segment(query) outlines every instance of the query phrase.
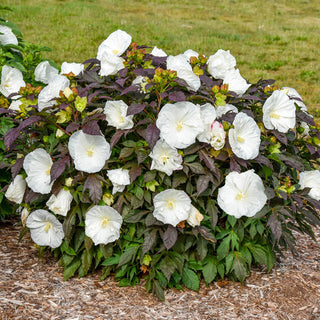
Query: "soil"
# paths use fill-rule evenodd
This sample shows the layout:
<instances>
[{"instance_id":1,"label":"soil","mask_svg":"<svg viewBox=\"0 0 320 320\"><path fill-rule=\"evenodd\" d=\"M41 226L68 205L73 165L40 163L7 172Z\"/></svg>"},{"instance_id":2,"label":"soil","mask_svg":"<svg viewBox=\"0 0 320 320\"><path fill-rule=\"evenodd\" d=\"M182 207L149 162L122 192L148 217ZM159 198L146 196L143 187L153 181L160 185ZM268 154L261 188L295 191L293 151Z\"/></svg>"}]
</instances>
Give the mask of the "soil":
<instances>
[{"instance_id":1,"label":"soil","mask_svg":"<svg viewBox=\"0 0 320 320\"><path fill-rule=\"evenodd\" d=\"M21 228L16 220L0 225L0 319L64 319L71 320L108 319L177 319L181 320L192 319L274 319L281 319L303 320L320 319L320 242L320 229L314 229L317 241L303 235L297 234L297 256L285 251L284 257L279 257L273 270L268 274L263 267L254 269L243 285L226 280L207 286L202 282L199 292L171 290L166 291L166 302L161 302L151 294L147 294L142 283L134 287L119 287L112 276L101 282L99 272L80 279L74 278L63 282L62 269L48 252L39 260L37 250L27 234L19 244L18 237Z\"/></svg>"}]
</instances>

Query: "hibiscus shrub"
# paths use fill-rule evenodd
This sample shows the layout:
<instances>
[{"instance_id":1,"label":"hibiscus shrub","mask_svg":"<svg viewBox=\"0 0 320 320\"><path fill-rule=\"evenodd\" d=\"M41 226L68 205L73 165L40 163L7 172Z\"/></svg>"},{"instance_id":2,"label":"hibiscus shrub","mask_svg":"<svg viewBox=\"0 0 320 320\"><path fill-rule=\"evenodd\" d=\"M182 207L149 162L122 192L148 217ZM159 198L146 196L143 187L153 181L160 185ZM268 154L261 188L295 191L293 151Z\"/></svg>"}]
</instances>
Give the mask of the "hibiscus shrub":
<instances>
[{"instance_id":1,"label":"hibiscus shrub","mask_svg":"<svg viewBox=\"0 0 320 320\"><path fill-rule=\"evenodd\" d=\"M265 265L268 271L274 266L276 253L288 248L295 252L295 230L314 237L312 226L319 225L320 192L318 164L320 131L296 90L289 88L278 89L272 80L261 80L255 84L249 84L235 68L236 61L229 51L219 50L208 58L191 50L177 56L167 56L161 49L137 45L126 32L118 30L110 35L99 47L96 59L89 59L82 64L63 63L60 74L45 61L38 65L34 77L43 83L43 89L20 87L19 107L0 110L4 116L12 119L14 126L5 133L4 140L13 180L6 190L6 197L20 206L23 228L22 235L30 229L31 237L41 248L51 247L63 267L65 280L77 274L79 278L102 267L102 280L112 273L121 286L135 285L144 278L147 290L164 300L164 289L169 287L198 289L201 278L208 284L224 276L243 283L252 266ZM12 93L10 85L13 75L8 75L8 69L2 68L1 91L4 87Z\"/></svg>"},{"instance_id":2,"label":"hibiscus shrub","mask_svg":"<svg viewBox=\"0 0 320 320\"><path fill-rule=\"evenodd\" d=\"M49 48L36 45L24 41L20 30L13 22L6 21L0 17L0 73L4 67L3 74L8 74L7 81L13 78L13 82L7 83L7 85L1 87L0 104L0 108L7 108L11 105L11 109L23 102L10 95L19 91L20 87L25 87L27 83L34 86L43 84L36 81L34 73L36 67L42 60L41 52L50 50ZM0 163L0 203L1 207L0 214L0 219L4 221L4 218L12 213L12 208L10 204L4 196L4 192L1 189L10 183L11 179L10 173L3 169L3 162L8 164L7 160L8 156L2 139L4 135L10 128L14 127L14 123L11 117L5 115L0 118L0 160L2 163ZM7 82L3 77L0 82Z\"/></svg>"}]
</instances>

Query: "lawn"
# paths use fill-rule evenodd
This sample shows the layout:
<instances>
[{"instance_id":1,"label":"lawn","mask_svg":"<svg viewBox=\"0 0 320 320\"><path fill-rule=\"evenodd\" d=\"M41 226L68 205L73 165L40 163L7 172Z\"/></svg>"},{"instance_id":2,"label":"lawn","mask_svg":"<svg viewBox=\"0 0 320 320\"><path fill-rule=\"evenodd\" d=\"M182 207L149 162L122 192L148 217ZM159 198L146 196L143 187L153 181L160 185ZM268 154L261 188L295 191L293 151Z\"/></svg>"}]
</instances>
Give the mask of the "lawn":
<instances>
[{"instance_id":1,"label":"lawn","mask_svg":"<svg viewBox=\"0 0 320 320\"><path fill-rule=\"evenodd\" d=\"M26 41L51 47L53 51L44 55L60 64L64 61L73 62L80 62L96 56L98 46L113 31L119 28L128 32L136 43L160 47L169 54L179 54L190 48L208 56L215 53L219 48L229 50L235 57L242 75L252 83L261 78L274 78L279 86L295 87L311 110L320 106L320 60L319 56L320 38L320 2L313 0L283 0L275 1L255 0L247 1L233 0L215 1L201 0L197 1L191 0L180 1L172 0L132 0L128 1L104 0L87 1L59 0L2 0L2 5L11 7L12 11L0 11L1 16L16 23L20 28Z\"/></svg>"}]
</instances>

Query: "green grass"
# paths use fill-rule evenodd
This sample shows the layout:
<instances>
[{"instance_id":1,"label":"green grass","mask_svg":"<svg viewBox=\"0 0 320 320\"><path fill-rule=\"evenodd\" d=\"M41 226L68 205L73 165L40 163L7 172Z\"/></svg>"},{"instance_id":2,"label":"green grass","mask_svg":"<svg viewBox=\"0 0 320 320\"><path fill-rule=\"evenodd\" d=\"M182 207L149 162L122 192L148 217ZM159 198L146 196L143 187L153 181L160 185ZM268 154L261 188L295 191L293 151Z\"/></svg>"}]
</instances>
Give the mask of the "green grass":
<instances>
[{"instance_id":1,"label":"green grass","mask_svg":"<svg viewBox=\"0 0 320 320\"><path fill-rule=\"evenodd\" d=\"M182 1L172 0L90 0L46 0L2 0L2 5L11 6L13 12L1 11L1 16L16 23L20 28L27 41L51 47L54 51L45 56L58 62L80 62L96 56L98 46L110 33L119 28L131 34L135 42L152 46L156 45L170 54L179 54L190 48L208 56L215 53L219 48L229 50L235 57L242 75L252 83L262 77L276 79L279 86L288 86L296 88L311 109L320 105L320 60L319 56L320 40L320 1L306 0L250 0L246 1L236 0L213 1L205 0L186 0Z\"/></svg>"}]
</instances>

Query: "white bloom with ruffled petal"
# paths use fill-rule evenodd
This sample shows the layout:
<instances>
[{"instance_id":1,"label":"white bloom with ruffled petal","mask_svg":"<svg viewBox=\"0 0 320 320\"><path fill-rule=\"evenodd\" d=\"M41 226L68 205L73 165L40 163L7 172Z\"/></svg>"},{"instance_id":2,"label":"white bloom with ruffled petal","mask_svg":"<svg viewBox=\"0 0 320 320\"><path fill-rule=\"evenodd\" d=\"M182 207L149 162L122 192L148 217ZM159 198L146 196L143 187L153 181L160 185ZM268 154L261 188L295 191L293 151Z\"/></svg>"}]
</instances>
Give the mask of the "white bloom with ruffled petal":
<instances>
[{"instance_id":1,"label":"white bloom with ruffled petal","mask_svg":"<svg viewBox=\"0 0 320 320\"><path fill-rule=\"evenodd\" d=\"M16 45L18 45L18 40L14 33L13 33L11 28L3 25L0 25L0 43L3 45L11 44Z\"/></svg>"},{"instance_id":2,"label":"white bloom with ruffled petal","mask_svg":"<svg viewBox=\"0 0 320 320\"><path fill-rule=\"evenodd\" d=\"M241 76L239 69L234 69L232 70L227 72L225 75L224 79L223 84L228 84L228 87L229 91L235 92L237 95L241 97L247 90L251 85L252 84L248 84L246 80Z\"/></svg>"},{"instance_id":3,"label":"white bloom with ruffled petal","mask_svg":"<svg viewBox=\"0 0 320 320\"><path fill-rule=\"evenodd\" d=\"M208 103L200 106L200 112L203 125L204 129L197 137L198 140L209 144L217 150L222 149L225 143L225 138L226 134L222 126L219 122L215 121L216 117L216 111L215 107Z\"/></svg>"},{"instance_id":4,"label":"white bloom with ruffled petal","mask_svg":"<svg viewBox=\"0 0 320 320\"><path fill-rule=\"evenodd\" d=\"M102 244L106 244L116 241L120 236L120 230L123 220L120 214L116 210L109 206L97 206L99 205L93 207L86 213L85 218L85 233L88 237L92 239L95 245Z\"/></svg>"},{"instance_id":5,"label":"white bloom with ruffled petal","mask_svg":"<svg viewBox=\"0 0 320 320\"><path fill-rule=\"evenodd\" d=\"M36 68L34 72L35 76L35 80L38 81L48 84L57 74L58 76L58 70L52 66L50 65L48 61L44 61L40 63L39 63Z\"/></svg>"},{"instance_id":6,"label":"white bloom with ruffled petal","mask_svg":"<svg viewBox=\"0 0 320 320\"><path fill-rule=\"evenodd\" d=\"M235 116L233 123L234 128L229 129L229 142L232 150L237 157L247 160L256 158L258 156L261 139L260 141L261 132L257 124L253 118L242 112L240 112Z\"/></svg>"},{"instance_id":7,"label":"white bloom with ruffled petal","mask_svg":"<svg viewBox=\"0 0 320 320\"><path fill-rule=\"evenodd\" d=\"M170 224L174 226L183 221L188 219L191 208L191 201L188 195L184 191L180 190L170 189L161 192L155 196L153 200L154 206L153 216L158 220L166 224Z\"/></svg>"},{"instance_id":8,"label":"white bloom with ruffled petal","mask_svg":"<svg viewBox=\"0 0 320 320\"><path fill-rule=\"evenodd\" d=\"M130 184L130 179L129 170L120 168L118 169L107 170L107 175L110 181L112 182L113 186L112 194L115 194L116 192L120 192L124 191L125 187Z\"/></svg>"},{"instance_id":9,"label":"white bloom with ruffled petal","mask_svg":"<svg viewBox=\"0 0 320 320\"><path fill-rule=\"evenodd\" d=\"M289 99L289 98L285 92L279 90L275 90L272 94L265 102L263 106L263 120L264 126L268 129L275 129L282 133L286 133L290 129L295 128L296 118L296 108L293 100Z\"/></svg>"},{"instance_id":10,"label":"white bloom with ruffled petal","mask_svg":"<svg viewBox=\"0 0 320 320\"><path fill-rule=\"evenodd\" d=\"M101 76L106 76L113 75L117 74L117 72L124 68L124 59L115 55L105 53L101 56L101 68L99 74Z\"/></svg>"},{"instance_id":11,"label":"white bloom with ruffled petal","mask_svg":"<svg viewBox=\"0 0 320 320\"><path fill-rule=\"evenodd\" d=\"M309 188L311 188L308 195L312 198L318 201L320 201L320 171L318 170L311 170L313 171L308 171L300 172L299 182L300 186L300 189Z\"/></svg>"},{"instance_id":12,"label":"white bloom with ruffled petal","mask_svg":"<svg viewBox=\"0 0 320 320\"><path fill-rule=\"evenodd\" d=\"M84 72L84 65L81 63L73 63L63 62L61 66L61 74L68 74L71 72L76 76Z\"/></svg>"},{"instance_id":13,"label":"white bloom with ruffled petal","mask_svg":"<svg viewBox=\"0 0 320 320\"><path fill-rule=\"evenodd\" d=\"M81 129L80 131L75 132L70 136L68 146L69 152L74 162L75 166L77 170L89 173L94 173L100 171L104 167L106 160L110 159L111 152L110 145L103 136L99 135L91 135L84 133Z\"/></svg>"},{"instance_id":14,"label":"white bloom with ruffled petal","mask_svg":"<svg viewBox=\"0 0 320 320\"><path fill-rule=\"evenodd\" d=\"M22 175L17 175L14 179L10 184L5 194L5 197L9 200L15 203L19 204L22 202L26 188L26 182Z\"/></svg>"},{"instance_id":15,"label":"white bloom with ruffled petal","mask_svg":"<svg viewBox=\"0 0 320 320\"><path fill-rule=\"evenodd\" d=\"M49 212L45 210L40 209L30 213L26 221L26 225L30 230L31 237L34 242L40 246L48 246L52 248L58 248L61 244L64 237L64 233L63 230L62 225L54 215Z\"/></svg>"},{"instance_id":16,"label":"white bloom with ruffled petal","mask_svg":"<svg viewBox=\"0 0 320 320\"><path fill-rule=\"evenodd\" d=\"M183 160L181 155L177 152L176 148L169 146L165 141L160 139L156 143L152 151L149 156L152 158L152 163L150 169L151 170L155 169L165 173L169 176L176 170L180 170L183 168L182 163Z\"/></svg>"},{"instance_id":17,"label":"white bloom with ruffled petal","mask_svg":"<svg viewBox=\"0 0 320 320\"><path fill-rule=\"evenodd\" d=\"M234 216L235 218L239 218L243 216L252 217L263 208L266 203L267 198L262 180L258 175L254 173L254 170L250 170L240 173L233 171L226 176L225 185L218 190L218 197L217 199L219 207L228 214Z\"/></svg>"},{"instance_id":18,"label":"white bloom with ruffled petal","mask_svg":"<svg viewBox=\"0 0 320 320\"><path fill-rule=\"evenodd\" d=\"M44 149L38 148L26 155L23 163L23 167L26 172L27 176L26 180L27 184L33 191L37 193L46 194L50 193L54 181L51 182L50 172L53 163L51 157Z\"/></svg>"},{"instance_id":19,"label":"white bloom with ruffled petal","mask_svg":"<svg viewBox=\"0 0 320 320\"><path fill-rule=\"evenodd\" d=\"M236 59L231 55L229 50L225 51L226 50L219 49L215 54L210 56L208 59L207 63L208 67L208 72L216 79L221 79L223 80L228 72L234 69L236 65Z\"/></svg>"},{"instance_id":20,"label":"white bloom with ruffled petal","mask_svg":"<svg viewBox=\"0 0 320 320\"><path fill-rule=\"evenodd\" d=\"M295 103L300 107L302 111L307 112L307 108L305 104L303 103L302 98L298 92L293 88L289 87L284 87L280 90L287 94L289 98L293 99L294 103Z\"/></svg>"},{"instance_id":21,"label":"white bloom with ruffled petal","mask_svg":"<svg viewBox=\"0 0 320 320\"><path fill-rule=\"evenodd\" d=\"M38 110L41 111L45 108L53 106L56 104L55 98L59 98L59 95L60 91L64 91L65 88L70 86L70 82L68 78L64 76L60 75L54 75L50 80L47 86L44 87L41 91L38 97Z\"/></svg>"},{"instance_id":22,"label":"white bloom with ruffled petal","mask_svg":"<svg viewBox=\"0 0 320 320\"><path fill-rule=\"evenodd\" d=\"M20 107L22 103L20 100L13 100L10 105L9 108L11 110L20 112L21 111Z\"/></svg>"},{"instance_id":23,"label":"white bloom with ruffled petal","mask_svg":"<svg viewBox=\"0 0 320 320\"><path fill-rule=\"evenodd\" d=\"M187 223L192 227L199 226L204 217L192 204L191 206L191 211L190 209L189 215L187 219Z\"/></svg>"},{"instance_id":24,"label":"white bloom with ruffled petal","mask_svg":"<svg viewBox=\"0 0 320 320\"><path fill-rule=\"evenodd\" d=\"M191 49L186 50L183 54L187 57L188 62L190 62L190 58L193 57L194 57L198 58L199 54L199 53Z\"/></svg>"},{"instance_id":25,"label":"white bloom with ruffled petal","mask_svg":"<svg viewBox=\"0 0 320 320\"><path fill-rule=\"evenodd\" d=\"M132 37L127 33L126 32L119 29L108 36L108 38L101 43L98 49L97 58L99 60L101 60L103 55L105 54L115 56L121 56L127 49L131 43Z\"/></svg>"},{"instance_id":26,"label":"white bloom with ruffled petal","mask_svg":"<svg viewBox=\"0 0 320 320\"><path fill-rule=\"evenodd\" d=\"M225 114L229 112L238 113L238 108L231 104L225 104L227 105L219 106L217 107L216 110L217 117L218 119L222 117Z\"/></svg>"},{"instance_id":27,"label":"white bloom with ruffled petal","mask_svg":"<svg viewBox=\"0 0 320 320\"><path fill-rule=\"evenodd\" d=\"M23 75L21 71L13 67L8 66L4 65L1 72L1 77L0 92L6 97L14 93L18 93L21 87L25 87L26 85L23 79ZM13 97L17 99L17 96Z\"/></svg>"},{"instance_id":28,"label":"white bloom with ruffled petal","mask_svg":"<svg viewBox=\"0 0 320 320\"><path fill-rule=\"evenodd\" d=\"M73 198L69 190L66 190L62 188L56 196L53 193L47 202L46 203L46 204L51 211L56 214L63 215L61 216L66 216L69 210L70 210L70 206L73 199Z\"/></svg>"},{"instance_id":29,"label":"white bloom with ruffled petal","mask_svg":"<svg viewBox=\"0 0 320 320\"><path fill-rule=\"evenodd\" d=\"M167 69L172 70L177 72L177 77L183 79L187 84L187 89L190 90L197 91L200 87L201 83L199 78L193 71L191 66L188 61L188 58L183 54L179 54L181 55L173 56L168 56L167 61Z\"/></svg>"},{"instance_id":30,"label":"white bloom with ruffled petal","mask_svg":"<svg viewBox=\"0 0 320 320\"><path fill-rule=\"evenodd\" d=\"M157 118L156 125L160 131L160 137L166 141L171 147L178 148L185 148L189 146L194 143L197 136L200 133L204 130L204 126L201 118L199 106L193 104L193 103L184 101L186 102L178 102L174 104L169 103L163 106L160 111Z\"/></svg>"},{"instance_id":31,"label":"white bloom with ruffled petal","mask_svg":"<svg viewBox=\"0 0 320 320\"><path fill-rule=\"evenodd\" d=\"M104 110L104 114L106 115L106 119L109 125L114 127L117 129L130 129L134 126L133 119L133 115L131 115L127 116L127 112L128 106L125 102L121 100L116 100L118 101L108 101L106 102Z\"/></svg>"},{"instance_id":32,"label":"white bloom with ruffled petal","mask_svg":"<svg viewBox=\"0 0 320 320\"><path fill-rule=\"evenodd\" d=\"M157 46L155 46L151 52L152 55L158 57L165 57L168 55L161 49L157 48Z\"/></svg>"}]
</instances>

